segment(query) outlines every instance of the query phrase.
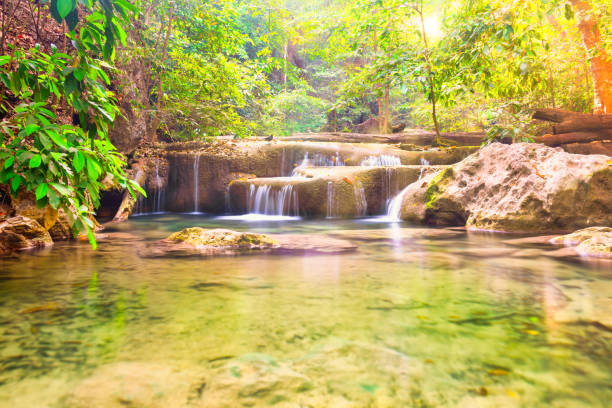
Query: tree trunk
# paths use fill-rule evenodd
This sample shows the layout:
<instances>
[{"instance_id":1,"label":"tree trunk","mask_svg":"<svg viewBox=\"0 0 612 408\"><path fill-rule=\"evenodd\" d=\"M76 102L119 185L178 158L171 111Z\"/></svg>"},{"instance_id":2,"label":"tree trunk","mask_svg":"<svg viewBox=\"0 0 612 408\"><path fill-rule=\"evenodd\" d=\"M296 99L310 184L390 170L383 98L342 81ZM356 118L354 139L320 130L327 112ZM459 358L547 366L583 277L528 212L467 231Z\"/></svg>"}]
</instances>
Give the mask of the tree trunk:
<instances>
[{"instance_id":1,"label":"tree trunk","mask_svg":"<svg viewBox=\"0 0 612 408\"><path fill-rule=\"evenodd\" d=\"M541 143L550 146L557 146L562 144L581 143L611 139L612 139L612 129L605 129L603 130L588 132L589 131L581 132L576 132L559 134L542 136L535 139L536 143Z\"/></svg>"},{"instance_id":2,"label":"tree trunk","mask_svg":"<svg viewBox=\"0 0 612 408\"><path fill-rule=\"evenodd\" d=\"M126 190L123 195L123 198L120 206L114 218L113 217L113 222L125 222L132 213L137 202L137 199L140 194L141 193L135 192L136 196L135 198L130 192ZM147 169L146 164L142 163L143 164L138 165L137 171L134 180L136 182L142 187L146 181L147 177Z\"/></svg>"},{"instance_id":3,"label":"tree trunk","mask_svg":"<svg viewBox=\"0 0 612 408\"><path fill-rule=\"evenodd\" d=\"M161 109L163 94L163 66L158 75L158 91L155 115L149 130L150 134L149 139L151 142L156 143L157 141L157 131L160 125L161 121ZM169 16L167 30L165 36L163 47L162 58L161 63L164 64L167 58L167 51L169 38L172 30L173 18L173 8L171 4L169 11Z\"/></svg>"},{"instance_id":4,"label":"tree trunk","mask_svg":"<svg viewBox=\"0 0 612 408\"><path fill-rule=\"evenodd\" d=\"M384 132L385 134L392 133L391 125L391 121L390 98L390 94L389 85L386 85L385 89L384 102Z\"/></svg>"},{"instance_id":5,"label":"tree trunk","mask_svg":"<svg viewBox=\"0 0 612 408\"><path fill-rule=\"evenodd\" d=\"M570 0L575 12L578 24L587 53L591 58L590 62L594 93L594 113L612 113L612 62L602 44L600 30L599 30L597 17L593 15L591 6L587 0Z\"/></svg>"}]
</instances>

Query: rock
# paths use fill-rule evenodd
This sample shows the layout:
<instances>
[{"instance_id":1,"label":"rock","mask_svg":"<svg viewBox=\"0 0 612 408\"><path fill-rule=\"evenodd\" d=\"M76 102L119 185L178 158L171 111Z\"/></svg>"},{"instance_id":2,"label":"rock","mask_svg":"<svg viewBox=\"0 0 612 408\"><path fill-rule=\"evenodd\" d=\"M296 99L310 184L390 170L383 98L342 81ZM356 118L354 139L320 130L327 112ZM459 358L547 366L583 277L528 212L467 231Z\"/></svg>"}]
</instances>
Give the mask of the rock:
<instances>
[{"instance_id":1,"label":"rock","mask_svg":"<svg viewBox=\"0 0 612 408\"><path fill-rule=\"evenodd\" d=\"M612 167L608 156L594 155L589 156L569 154L558 148L550 148L542 145L521 143L510 145L493 143L459 163L408 187L404 192L401 217L405 220L432 225L452 226L466 224L469 228L513 232L564 232L591 226L612 224Z\"/></svg>"},{"instance_id":2,"label":"rock","mask_svg":"<svg viewBox=\"0 0 612 408\"><path fill-rule=\"evenodd\" d=\"M37 221L21 216L17 216L8 219L0 223L0 253L5 255L10 253L16 251L47 247L54 244L47 230L40 225Z\"/></svg>"},{"instance_id":3,"label":"rock","mask_svg":"<svg viewBox=\"0 0 612 408\"><path fill-rule=\"evenodd\" d=\"M205 229L196 227L186 229L173 234L166 239L154 243L142 249L139 253L141 257L156 257L227 256L244 255L260 253L313 253L326 254L347 252L356 250L356 246L346 241L319 236L297 235L278 235L270 236L248 232L239 232L223 229Z\"/></svg>"},{"instance_id":4,"label":"rock","mask_svg":"<svg viewBox=\"0 0 612 408\"><path fill-rule=\"evenodd\" d=\"M69 240L73 238L72 227L69 219L63 210L59 210L58 217L56 222L48 231L50 235L54 241L60 241Z\"/></svg>"},{"instance_id":5,"label":"rock","mask_svg":"<svg viewBox=\"0 0 612 408\"><path fill-rule=\"evenodd\" d=\"M233 212L243 213L253 210L254 198L252 188L268 187L270 197L274 196L278 197L284 187L290 185L297 198L286 197L284 214L293 213L296 206L300 216L313 217L350 217L381 214L385 211L387 202L406 186L417 180L423 175L438 171L444 167L440 166L413 166L356 166L312 167L298 168L295 173L302 177L244 178L231 182L229 189L230 206Z\"/></svg>"},{"instance_id":6,"label":"rock","mask_svg":"<svg viewBox=\"0 0 612 408\"><path fill-rule=\"evenodd\" d=\"M50 206L48 205L42 208L38 208L36 205L35 195L31 192L20 191L19 196L13 199L13 205L15 213L15 216L20 216L29 218L35 220L47 230L54 226L58 218L58 211Z\"/></svg>"},{"instance_id":7,"label":"rock","mask_svg":"<svg viewBox=\"0 0 612 408\"><path fill-rule=\"evenodd\" d=\"M300 253L331 254L337 254L341 253L352 252L356 250L357 246L348 241L319 235L299 235L270 235L279 244L279 248L274 248L274 253L289 253L293 254Z\"/></svg>"},{"instance_id":8,"label":"rock","mask_svg":"<svg viewBox=\"0 0 612 408\"><path fill-rule=\"evenodd\" d=\"M169 145L165 147L169 164L167 196L167 210L173 212L190 212L194 210L195 180L198 180L198 211L220 213L226 210L225 194L228 186L232 181L248 178L290 177L294 169L302 163L307 154L312 165L329 166L340 163L346 166L360 166L365 159L383 156L392 157L405 165L419 165L423 159L434 165L444 165L456 163L478 149L474 147L462 147L454 149L422 151L404 151L393 145L368 143L281 142L245 141L230 143L222 140L213 144L206 144L195 142ZM194 172L197 168L198 175L194 178Z\"/></svg>"},{"instance_id":9,"label":"rock","mask_svg":"<svg viewBox=\"0 0 612 408\"><path fill-rule=\"evenodd\" d=\"M559 245L564 245L570 248L577 254L584 257L612 258L612 228L606 227L592 227L577 231L571 234L554 238L551 241L552 244Z\"/></svg>"}]
</instances>

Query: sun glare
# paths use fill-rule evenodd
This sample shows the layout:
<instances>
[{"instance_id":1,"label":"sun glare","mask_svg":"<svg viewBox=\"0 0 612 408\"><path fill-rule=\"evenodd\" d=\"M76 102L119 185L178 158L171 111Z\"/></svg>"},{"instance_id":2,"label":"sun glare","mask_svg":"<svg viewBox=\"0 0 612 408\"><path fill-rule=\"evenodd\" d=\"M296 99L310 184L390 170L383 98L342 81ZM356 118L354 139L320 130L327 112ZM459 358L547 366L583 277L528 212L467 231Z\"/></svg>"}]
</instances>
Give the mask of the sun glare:
<instances>
[{"instance_id":1,"label":"sun glare","mask_svg":"<svg viewBox=\"0 0 612 408\"><path fill-rule=\"evenodd\" d=\"M433 15L425 18L424 22L426 34L433 40L439 40L442 34L441 25L439 19L437 15Z\"/></svg>"}]
</instances>

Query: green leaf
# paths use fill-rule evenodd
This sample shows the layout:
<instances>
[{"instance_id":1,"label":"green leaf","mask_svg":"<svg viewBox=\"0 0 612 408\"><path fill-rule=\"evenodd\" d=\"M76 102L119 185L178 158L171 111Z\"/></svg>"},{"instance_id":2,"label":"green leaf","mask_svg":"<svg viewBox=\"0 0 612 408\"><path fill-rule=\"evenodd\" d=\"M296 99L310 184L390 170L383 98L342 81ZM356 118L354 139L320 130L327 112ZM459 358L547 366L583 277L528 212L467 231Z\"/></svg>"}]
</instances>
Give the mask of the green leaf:
<instances>
[{"instance_id":1,"label":"green leaf","mask_svg":"<svg viewBox=\"0 0 612 408\"><path fill-rule=\"evenodd\" d=\"M93 250L96 250L97 248L97 244L95 236L92 229L88 227L87 228L88 239Z\"/></svg>"},{"instance_id":2,"label":"green leaf","mask_svg":"<svg viewBox=\"0 0 612 408\"><path fill-rule=\"evenodd\" d=\"M63 19L64 18L60 16L58 9L58 0L51 0L50 9L50 11L53 17L57 22L61 24Z\"/></svg>"},{"instance_id":3,"label":"green leaf","mask_svg":"<svg viewBox=\"0 0 612 408\"><path fill-rule=\"evenodd\" d=\"M100 174L100 169L101 171L99 164L93 159L88 157L87 162L87 171L88 175L91 180L97 180Z\"/></svg>"},{"instance_id":4,"label":"green leaf","mask_svg":"<svg viewBox=\"0 0 612 408\"><path fill-rule=\"evenodd\" d=\"M57 0L57 11L62 20L63 19L72 11L75 6L74 1L72 0Z\"/></svg>"},{"instance_id":5,"label":"green leaf","mask_svg":"<svg viewBox=\"0 0 612 408\"><path fill-rule=\"evenodd\" d=\"M40 130L40 126L36 124L30 124L25 127L25 132L27 136L29 136L36 131Z\"/></svg>"},{"instance_id":6,"label":"green leaf","mask_svg":"<svg viewBox=\"0 0 612 408\"><path fill-rule=\"evenodd\" d=\"M82 81L83 80L85 76L85 72L83 69L77 68L73 71L74 78L75 77L78 81Z\"/></svg>"},{"instance_id":7,"label":"green leaf","mask_svg":"<svg viewBox=\"0 0 612 408\"><path fill-rule=\"evenodd\" d=\"M65 138L65 137L53 131L48 131L47 133L53 141L56 144L61 147L65 149L68 149L69 147Z\"/></svg>"},{"instance_id":8,"label":"green leaf","mask_svg":"<svg viewBox=\"0 0 612 408\"><path fill-rule=\"evenodd\" d=\"M79 172L84 168L85 164L85 158L83 154L79 151L77 151L74 156L73 160L73 164L76 171Z\"/></svg>"},{"instance_id":9,"label":"green leaf","mask_svg":"<svg viewBox=\"0 0 612 408\"><path fill-rule=\"evenodd\" d=\"M51 185L60 195L65 196L69 196L72 194L71 193L70 189L65 186L62 185L57 183L50 183Z\"/></svg>"},{"instance_id":10,"label":"green leaf","mask_svg":"<svg viewBox=\"0 0 612 408\"><path fill-rule=\"evenodd\" d=\"M17 192L17 190L18 190L22 180L21 176L17 175L12 179L11 183L11 187L13 192Z\"/></svg>"},{"instance_id":11,"label":"green leaf","mask_svg":"<svg viewBox=\"0 0 612 408\"><path fill-rule=\"evenodd\" d=\"M49 200L49 204L54 208L58 208L60 204L60 200L58 195L57 194L54 190L50 189L47 194Z\"/></svg>"},{"instance_id":12,"label":"green leaf","mask_svg":"<svg viewBox=\"0 0 612 408\"><path fill-rule=\"evenodd\" d=\"M15 158L16 157L12 156L5 161L4 165L4 169L7 169L13 166L15 159Z\"/></svg>"},{"instance_id":13,"label":"green leaf","mask_svg":"<svg viewBox=\"0 0 612 408\"><path fill-rule=\"evenodd\" d=\"M48 184L44 183L38 186L36 190L36 199L39 200L40 200L47 196L48 190Z\"/></svg>"},{"instance_id":14,"label":"green leaf","mask_svg":"<svg viewBox=\"0 0 612 408\"><path fill-rule=\"evenodd\" d=\"M33 155L29 162L29 168L34 169L34 168L38 168L41 164L42 160L42 157L39 155Z\"/></svg>"},{"instance_id":15,"label":"green leaf","mask_svg":"<svg viewBox=\"0 0 612 408\"><path fill-rule=\"evenodd\" d=\"M50 150L51 150L53 146L52 142L47 135L43 134L44 133L39 133L38 136L38 138L41 143L44 147L45 149Z\"/></svg>"},{"instance_id":16,"label":"green leaf","mask_svg":"<svg viewBox=\"0 0 612 408\"><path fill-rule=\"evenodd\" d=\"M66 22L68 27L69 31L73 31L76 27L78 25L79 19L78 9L75 6L68 14L65 19Z\"/></svg>"}]
</instances>

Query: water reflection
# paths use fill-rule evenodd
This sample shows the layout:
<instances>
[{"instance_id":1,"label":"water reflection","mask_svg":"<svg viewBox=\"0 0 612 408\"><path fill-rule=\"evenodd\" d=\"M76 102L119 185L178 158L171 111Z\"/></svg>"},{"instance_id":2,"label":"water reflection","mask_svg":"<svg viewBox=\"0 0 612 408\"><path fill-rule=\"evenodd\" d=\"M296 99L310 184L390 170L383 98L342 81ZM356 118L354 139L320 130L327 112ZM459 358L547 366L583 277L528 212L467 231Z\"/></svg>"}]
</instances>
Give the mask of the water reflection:
<instances>
[{"instance_id":1,"label":"water reflection","mask_svg":"<svg viewBox=\"0 0 612 408\"><path fill-rule=\"evenodd\" d=\"M61 244L52 250L0 261L0 407L158 407L285 406L447 406L466 407L606 406L612 396L611 305L612 282L609 272L541 257L535 247L528 257L503 242L505 237L340 220L246 223L240 220L174 215L139 218L110 231L96 253L82 243ZM269 232L331 234L359 243L359 252L338 256L266 256L213 259L143 259L137 256L138 248L181 228L194 225Z\"/></svg>"}]
</instances>

